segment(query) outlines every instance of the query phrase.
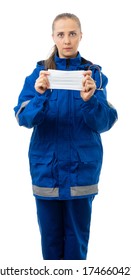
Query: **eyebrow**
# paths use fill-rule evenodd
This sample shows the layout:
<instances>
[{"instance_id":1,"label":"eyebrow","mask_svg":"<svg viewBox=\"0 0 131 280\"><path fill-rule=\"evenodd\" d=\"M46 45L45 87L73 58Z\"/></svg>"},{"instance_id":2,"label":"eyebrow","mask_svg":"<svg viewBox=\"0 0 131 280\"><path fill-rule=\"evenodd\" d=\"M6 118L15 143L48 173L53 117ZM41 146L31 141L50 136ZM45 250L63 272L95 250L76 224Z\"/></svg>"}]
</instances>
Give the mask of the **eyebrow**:
<instances>
[{"instance_id":1,"label":"eyebrow","mask_svg":"<svg viewBox=\"0 0 131 280\"><path fill-rule=\"evenodd\" d=\"M78 32L76 30L72 30L67 33L69 33L76 32L74 33ZM62 33L66 33L63 31L58 31L57 34Z\"/></svg>"}]
</instances>

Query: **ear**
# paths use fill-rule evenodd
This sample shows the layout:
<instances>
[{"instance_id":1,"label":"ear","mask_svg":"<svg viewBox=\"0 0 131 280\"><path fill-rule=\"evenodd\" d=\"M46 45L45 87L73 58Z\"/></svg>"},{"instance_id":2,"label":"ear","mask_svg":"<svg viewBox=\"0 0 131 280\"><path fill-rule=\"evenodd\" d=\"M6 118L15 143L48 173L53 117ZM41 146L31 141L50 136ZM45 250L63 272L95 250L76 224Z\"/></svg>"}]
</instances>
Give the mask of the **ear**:
<instances>
[{"instance_id":1,"label":"ear","mask_svg":"<svg viewBox=\"0 0 131 280\"><path fill-rule=\"evenodd\" d=\"M52 38L55 43L54 38L54 34L52 34Z\"/></svg>"},{"instance_id":2,"label":"ear","mask_svg":"<svg viewBox=\"0 0 131 280\"><path fill-rule=\"evenodd\" d=\"M80 38L80 42L83 36L83 33L81 31Z\"/></svg>"}]
</instances>

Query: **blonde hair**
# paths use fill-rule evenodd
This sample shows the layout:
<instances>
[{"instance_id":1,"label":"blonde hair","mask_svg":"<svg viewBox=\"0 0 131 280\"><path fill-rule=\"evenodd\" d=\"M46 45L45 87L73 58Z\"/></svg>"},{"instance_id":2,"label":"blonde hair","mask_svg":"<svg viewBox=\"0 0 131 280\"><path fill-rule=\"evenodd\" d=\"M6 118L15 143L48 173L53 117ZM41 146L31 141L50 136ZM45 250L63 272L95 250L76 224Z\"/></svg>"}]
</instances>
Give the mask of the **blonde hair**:
<instances>
[{"instance_id":1,"label":"blonde hair","mask_svg":"<svg viewBox=\"0 0 131 280\"><path fill-rule=\"evenodd\" d=\"M80 29L81 32L81 24L79 18L75 15L71 13L60 13L62 14L58 14L53 21L52 26L52 33L54 32L54 28L56 21L61 20L59 19L64 19L64 18L75 20L78 25L78 26ZM45 67L47 69L56 69L56 66L54 61L54 57L57 52L57 48L55 44L53 47L53 49L50 56L44 61Z\"/></svg>"}]
</instances>

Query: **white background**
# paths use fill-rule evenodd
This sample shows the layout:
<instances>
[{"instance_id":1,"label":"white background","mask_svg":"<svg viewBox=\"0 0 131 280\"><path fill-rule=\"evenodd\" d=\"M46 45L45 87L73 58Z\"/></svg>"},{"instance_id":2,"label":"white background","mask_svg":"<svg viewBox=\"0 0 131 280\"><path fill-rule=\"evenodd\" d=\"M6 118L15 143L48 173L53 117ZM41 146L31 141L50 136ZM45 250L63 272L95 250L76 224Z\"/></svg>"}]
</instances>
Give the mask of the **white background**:
<instances>
[{"instance_id":1,"label":"white background","mask_svg":"<svg viewBox=\"0 0 131 280\"><path fill-rule=\"evenodd\" d=\"M126 266L131 265L131 184L130 180L131 168L131 138L130 134L131 120L130 98L131 92L131 73L131 57L130 28L131 24L130 13L130 1L126 0L122 1L100 0L65 0L50 0L46 1L42 0L4 0L0 2L0 61L0 260L9 265L17 263L28 262L36 263L40 262L42 258L40 244L40 238L36 215L35 201L32 192L28 161L28 148L30 137L32 131L18 126L14 116L13 107L16 106L18 96L23 86L25 77L30 74L35 67L37 61L46 58L53 45L51 34L51 27L54 17L61 12L71 12L77 15L81 21L83 34L83 38L80 44L79 50L82 56L91 61L102 66L103 72L109 77L109 82L107 87L108 95L108 100L117 108L119 117L118 121L111 130L102 135L104 150L104 158L99 187L99 195L94 199L88 258L88 265L115 266L121 265Z\"/></svg>"}]
</instances>

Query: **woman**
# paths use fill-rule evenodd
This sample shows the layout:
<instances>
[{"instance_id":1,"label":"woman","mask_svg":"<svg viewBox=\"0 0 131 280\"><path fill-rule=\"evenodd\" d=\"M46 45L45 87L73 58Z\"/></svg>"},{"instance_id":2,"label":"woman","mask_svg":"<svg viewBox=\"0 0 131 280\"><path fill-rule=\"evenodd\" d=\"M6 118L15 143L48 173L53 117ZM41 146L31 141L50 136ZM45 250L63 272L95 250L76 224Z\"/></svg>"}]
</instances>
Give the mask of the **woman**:
<instances>
[{"instance_id":1,"label":"woman","mask_svg":"<svg viewBox=\"0 0 131 280\"><path fill-rule=\"evenodd\" d=\"M52 27L52 37L55 44L52 54L47 60L38 62L36 67L30 76L26 77L24 85L19 97L17 106L14 108L16 117L20 126L24 126L33 129L29 150L29 159L33 190L36 202L38 221L41 235L41 239L43 259L48 260L85 260L87 257L92 207L92 202L95 196L98 192L98 185L102 164L103 151L100 134L109 130L113 125L117 119L117 112L115 108L107 102L106 93L107 78L101 71L101 67L90 62L82 57L78 51L79 44L82 38L81 24L78 17L69 13L59 14L54 20ZM82 89L80 90L56 89L50 88L50 73L49 69L63 70L68 71L83 70Z\"/></svg>"}]
</instances>

